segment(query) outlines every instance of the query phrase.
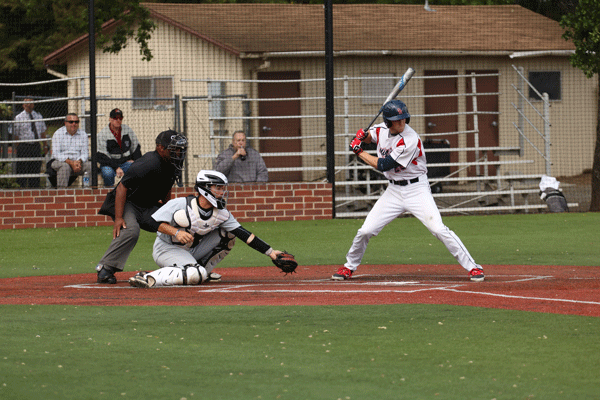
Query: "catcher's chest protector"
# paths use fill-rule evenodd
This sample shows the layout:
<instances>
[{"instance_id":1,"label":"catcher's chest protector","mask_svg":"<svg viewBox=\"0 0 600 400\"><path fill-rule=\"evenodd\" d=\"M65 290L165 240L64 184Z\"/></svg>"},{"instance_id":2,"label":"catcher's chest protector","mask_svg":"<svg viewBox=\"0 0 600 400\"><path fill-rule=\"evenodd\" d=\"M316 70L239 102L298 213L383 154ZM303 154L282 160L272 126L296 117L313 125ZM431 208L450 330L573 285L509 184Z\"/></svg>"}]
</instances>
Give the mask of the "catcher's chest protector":
<instances>
[{"instance_id":1,"label":"catcher's chest protector","mask_svg":"<svg viewBox=\"0 0 600 400\"><path fill-rule=\"evenodd\" d=\"M202 219L197 202L195 196L189 196L186 198L189 208L186 208L186 212L188 212L190 207L195 214L197 218L201 220L199 228L198 226L195 234L203 236L218 228L221 224L228 220L230 215L229 211L225 209L220 210L216 208L214 208L211 216L207 220ZM189 215L187 220L190 220Z\"/></svg>"},{"instance_id":2,"label":"catcher's chest protector","mask_svg":"<svg viewBox=\"0 0 600 400\"><path fill-rule=\"evenodd\" d=\"M230 215L229 211L225 209L221 210L214 208L210 217L206 219L202 219L197 202L196 197L192 195L187 197L186 198L186 207L175 212L173 218L177 227L185 228L186 230L194 235L194 241L186 244L185 247L193 247L197 246L201 239L207 234L218 228L223 223L228 220ZM180 245L176 238L172 236L171 240L173 244ZM192 225L192 220L197 221L193 227ZM189 214L191 213L195 214L192 216Z\"/></svg>"}]
</instances>

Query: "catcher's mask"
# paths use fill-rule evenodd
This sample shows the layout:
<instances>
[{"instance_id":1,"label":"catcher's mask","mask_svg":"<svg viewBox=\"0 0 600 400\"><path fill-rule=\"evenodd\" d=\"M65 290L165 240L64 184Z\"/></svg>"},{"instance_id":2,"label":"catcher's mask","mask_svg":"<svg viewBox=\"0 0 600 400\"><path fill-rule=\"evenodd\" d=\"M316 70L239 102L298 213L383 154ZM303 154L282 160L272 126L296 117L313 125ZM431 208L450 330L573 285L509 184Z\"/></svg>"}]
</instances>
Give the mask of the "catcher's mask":
<instances>
[{"instance_id":1,"label":"catcher's mask","mask_svg":"<svg viewBox=\"0 0 600 400\"><path fill-rule=\"evenodd\" d=\"M393 100L386 103L382 108L383 118L385 123L388 128L392 125L391 121L406 119L406 124L410 123L410 115L407 108L406 104L399 100Z\"/></svg>"},{"instance_id":2,"label":"catcher's mask","mask_svg":"<svg viewBox=\"0 0 600 400\"><path fill-rule=\"evenodd\" d=\"M176 171L181 171L186 157L188 144L186 137L173 130L169 130L160 133L156 139L156 143L163 146L167 150L169 151L169 159L172 165L175 167Z\"/></svg>"},{"instance_id":3,"label":"catcher's mask","mask_svg":"<svg viewBox=\"0 0 600 400\"><path fill-rule=\"evenodd\" d=\"M201 170L198 174L196 179L195 188L199 194L206 198L213 206L219 209L224 209L226 205L228 196L228 181L226 176L220 172L212 170ZM222 190L221 197L217 194Z\"/></svg>"}]
</instances>

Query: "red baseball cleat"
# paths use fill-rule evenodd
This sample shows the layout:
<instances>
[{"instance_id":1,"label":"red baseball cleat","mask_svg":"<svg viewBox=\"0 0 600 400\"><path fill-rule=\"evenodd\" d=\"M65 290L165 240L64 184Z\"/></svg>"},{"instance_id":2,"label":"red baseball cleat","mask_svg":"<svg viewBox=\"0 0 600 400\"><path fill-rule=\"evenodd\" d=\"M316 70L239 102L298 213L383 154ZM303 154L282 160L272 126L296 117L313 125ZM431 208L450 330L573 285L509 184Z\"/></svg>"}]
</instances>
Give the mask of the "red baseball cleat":
<instances>
[{"instance_id":1,"label":"red baseball cleat","mask_svg":"<svg viewBox=\"0 0 600 400\"><path fill-rule=\"evenodd\" d=\"M469 276L471 281L478 282L484 281L484 273L482 268L474 268L470 271L469 272Z\"/></svg>"},{"instance_id":2,"label":"red baseball cleat","mask_svg":"<svg viewBox=\"0 0 600 400\"><path fill-rule=\"evenodd\" d=\"M338 270L331 278L333 280L338 280L340 281L350 279L351 276L353 272L347 268L342 266Z\"/></svg>"}]
</instances>

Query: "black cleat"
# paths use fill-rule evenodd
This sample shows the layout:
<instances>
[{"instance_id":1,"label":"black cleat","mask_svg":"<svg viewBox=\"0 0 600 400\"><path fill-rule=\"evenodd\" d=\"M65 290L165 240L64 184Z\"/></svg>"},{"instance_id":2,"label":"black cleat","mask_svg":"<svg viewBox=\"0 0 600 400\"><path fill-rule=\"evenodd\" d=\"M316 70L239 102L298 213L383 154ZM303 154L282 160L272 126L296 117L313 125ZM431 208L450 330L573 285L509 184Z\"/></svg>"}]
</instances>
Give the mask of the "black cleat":
<instances>
[{"instance_id":1,"label":"black cleat","mask_svg":"<svg viewBox=\"0 0 600 400\"><path fill-rule=\"evenodd\" d=\"M114 271L111 267L107 266L98 265L96 268L97 272L98 270L97 277L97 283L110 284L116 284L117 280L115 276L114 275Z\"/></svg>"}]
</instances>

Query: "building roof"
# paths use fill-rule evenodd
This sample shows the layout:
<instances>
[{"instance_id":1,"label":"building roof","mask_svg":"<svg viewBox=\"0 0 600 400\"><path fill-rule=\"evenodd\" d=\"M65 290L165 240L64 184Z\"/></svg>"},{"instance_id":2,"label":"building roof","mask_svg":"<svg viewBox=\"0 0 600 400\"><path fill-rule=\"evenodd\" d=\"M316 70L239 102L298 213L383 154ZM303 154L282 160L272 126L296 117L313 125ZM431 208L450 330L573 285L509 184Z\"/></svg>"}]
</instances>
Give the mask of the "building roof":
<instances>
[{"instance_id":1,"label":"building roof","mask_svg":"<svg viewBox=\"0 0 600 400\"><path fill-rule=\"evenodd\" d=\"M363 4L345 5L335 4L333 8L333 42L334 52L390 51L395 52L450 52L481 53L574 50L573 43L562 39L563 30L557 22L517 5L479 6L434 6L435 12L428 11L421 5L381 4ZM325 44L323 5L271 4L186 4L141 3L151 11L152 18L164 21L236 54L249 54L303 52L323 52ZM47 64L56 63L73 47L88 42L85 35L51 54L45 60Z\"/></svg>"}]
</instances>

